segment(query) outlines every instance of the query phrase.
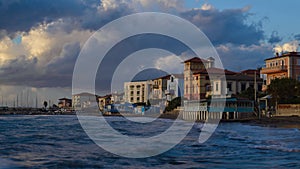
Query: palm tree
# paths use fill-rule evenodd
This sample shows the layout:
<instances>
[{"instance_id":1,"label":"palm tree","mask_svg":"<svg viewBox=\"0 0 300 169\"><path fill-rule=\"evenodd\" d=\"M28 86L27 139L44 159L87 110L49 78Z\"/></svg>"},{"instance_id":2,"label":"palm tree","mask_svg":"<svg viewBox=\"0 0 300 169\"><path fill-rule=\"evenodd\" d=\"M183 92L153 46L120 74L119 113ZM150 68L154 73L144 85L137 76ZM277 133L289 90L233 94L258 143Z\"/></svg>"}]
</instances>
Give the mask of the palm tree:
<instances>
[{"instance_id":1,"label":"palm tree","mask_svg":"<svg viewBox=\"0 0 300 169\"><path fill-rule=\"evenodd\" d=\"M46 102L45 100L43 104L46 110L46 107L47 109L48 104L47 100Z\"/></svg>"}]
</instances>

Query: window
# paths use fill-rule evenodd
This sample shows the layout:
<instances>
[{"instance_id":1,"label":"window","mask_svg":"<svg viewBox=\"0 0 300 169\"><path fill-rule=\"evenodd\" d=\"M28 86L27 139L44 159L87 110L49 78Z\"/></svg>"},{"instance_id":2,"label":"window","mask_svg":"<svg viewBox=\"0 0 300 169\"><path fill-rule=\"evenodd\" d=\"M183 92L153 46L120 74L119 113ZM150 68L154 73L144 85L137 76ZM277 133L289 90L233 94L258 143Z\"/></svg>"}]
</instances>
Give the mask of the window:
<instances>
[{"instance_id":1,"label":"window","mask_svg":"<svg viewBox=\"0 0 300 169\"><path fill-rule=\"evenodd\" d=\"M137 91L137 95L141 94L140 93L140 91Z\"/></svg>"},{"instance_id":2,"label":"window","mask_svg":"<svg viewBox=\"0 0 300 169\"><path fill-rule=\"evenodd\" d=\"M241 86L241 91L245 91L246 89L246 83L242 83Z\"/></svg>"},{"instance_id":3,"label":"window","mask_svg":"<svg viewBox=\"0 0 300 169\"><path fill-rule=\"evenodd\" d=\"M297 65L300 65L300 59L297 59Z\"/></svg>"},{"instance_id":4,"label":"window","mask_svg":"<svg viewBox=\"0 0 300 169\"><path fill-rule=\"evenodd\" d=\"M188 85L186 85L186 91L185 89L187 95L188 93Z\"/></svg>"},{"instance_id":5,"label":"window","mask_svg":"<svg viewBox=\"0 0 300 169\"><path fill-rule=\"evenodd\" d=\"M133 90L134 88L133 84L132 86L131 84L130 89Z\"/></svg>"},{"instance_id":6,"label":"window","mask_svg":"<svg viewBox=\"0 0 300 169\"><path fill-rule=\"evenodd\" d=\"M215 90L218 91L219 91L219 83L217 81L215 84Z\"/></svg>"},{"instance_id":7,"label":"window","mask_svg":"<svg viewBox=\"0 0 300 169\"><path fill-rule=\"evenodd\" d=\"M298 75L297 78L298 81L300 81L300 75Z\"/></svg>"},{"instance_id":8,"label":"window","mask_svg":"<svg viewBox=\"0 0 300 169\"><path fill-rule=\"evenodd\" d=\"M171 75L171 82L174 82L174 79Z\"/></svg>"},{"instance_id":9,"label":"window","mask_svg":"<svg viewBox=\"0 0 300 169\"><path fill-rule=\"evenodd\" d=\"M232 84L233 83L229 82L227 84L228 91L232 91Z\"/></svg>"},{"instance_id":10,"label":"window","mask_svg":"<svg viewBox=\"0 0 300 169\"><path fill-rule=\"evenodd\" d=\"M208 80L209 80L209 76L206 76L205 79Z\"/></svg>"}]
</instances>

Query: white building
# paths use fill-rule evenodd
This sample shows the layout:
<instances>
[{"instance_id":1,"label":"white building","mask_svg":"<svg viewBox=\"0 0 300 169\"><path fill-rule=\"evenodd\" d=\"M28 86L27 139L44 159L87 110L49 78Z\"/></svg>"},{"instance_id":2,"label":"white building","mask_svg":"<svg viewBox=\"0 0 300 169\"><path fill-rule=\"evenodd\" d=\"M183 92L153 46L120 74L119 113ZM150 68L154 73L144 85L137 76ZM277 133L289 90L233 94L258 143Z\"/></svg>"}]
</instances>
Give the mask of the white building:
<instances>
[{"instance_id":1,"label":"white building","mask_svg":"<svg viewBox=\"0 0 300 169\"><path fill-rule=\"evenodd\" d=\"M226 73L229 71L225 71L225 77L221 77L213 78L211 80L212 84L209 92L206 93L207 97L209 95L217 97L231 97L235 95L239 94L247 90L249 87L258 91L262 91L263 80L258 76L254 77L254 76L245 75L241 73L234 73L236 74Z\"/></svg>"},{"instance_id":2,"label":"white building","mask_svg":"<svg viewBox=\"0 0 300 169\"><path fill-rule=\"evenodd\" d=\"M170 101L177 97L179 97L183 96L184 92L184 75L182 74L173 74L175 75L170 75L169 81L168 79L167 82L167 91L166 89L165 93L167 97L167 100Z\"/></svg>"},{"instance_id":3,"label":"white building","mask_svg":"<svg viewBox=\"0 0 300 169\"><path fill-rule=\"evenodd\" d=\"M152 91L153 82L149 80L150 81L145 81L129 82L125 82L124 85L124 98L125 102L132 103L148 103L146 102L150 99L151 89Z\"/></svg>"},{"instance_id":4,"label":"white building","mask_svg":"<svg viewBox=\"0 0 300 169\"><path fill-rule=\"evenodd\" d=\"M96 96L94 94L86 93L79 93L81 94L76 94L72 96L72 105L74 109L77 109L86 108L88 104L90 104L96 102Z\"/></svg>"}]
</instances>

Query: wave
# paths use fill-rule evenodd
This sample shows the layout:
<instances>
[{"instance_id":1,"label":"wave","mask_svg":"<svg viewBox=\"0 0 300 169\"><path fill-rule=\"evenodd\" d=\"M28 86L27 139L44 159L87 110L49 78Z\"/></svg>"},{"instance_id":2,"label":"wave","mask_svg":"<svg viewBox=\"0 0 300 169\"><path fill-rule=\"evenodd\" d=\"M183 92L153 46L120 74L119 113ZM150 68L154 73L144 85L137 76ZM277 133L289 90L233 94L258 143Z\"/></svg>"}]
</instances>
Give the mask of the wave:
<instances>
[{"instance_id":1,"label":"wave","mask_svg":"<svg viewBox=\"0 0 300 169\"><path fill-rule=\"evenodd\" d=\"M298 148L291 148L283 147L276 145L261 145L257 146L254 146L255 149L266 150L273 150L285 152L300 152L300 149Z\"/></svg>"}]
</instances>

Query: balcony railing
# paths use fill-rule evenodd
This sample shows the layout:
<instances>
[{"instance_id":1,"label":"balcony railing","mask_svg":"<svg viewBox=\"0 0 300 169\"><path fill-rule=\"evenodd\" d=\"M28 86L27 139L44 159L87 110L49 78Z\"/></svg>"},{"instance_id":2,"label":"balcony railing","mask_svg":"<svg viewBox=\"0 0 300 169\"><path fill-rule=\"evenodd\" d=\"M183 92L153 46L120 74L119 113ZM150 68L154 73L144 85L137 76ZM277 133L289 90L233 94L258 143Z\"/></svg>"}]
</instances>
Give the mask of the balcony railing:
<instances>
[{"instance_id":1,"label":"balcony railing","mask_svg":"<svg viewBox=\"0 0 300 169\"><path fill-rule=\"evenodd\" d=\"M261 74L275 73L286 72L287 70L287 66L283 65L279 65L281 66L266 67L265 67L261 69Z\"/></svg>"}]
</instances>

